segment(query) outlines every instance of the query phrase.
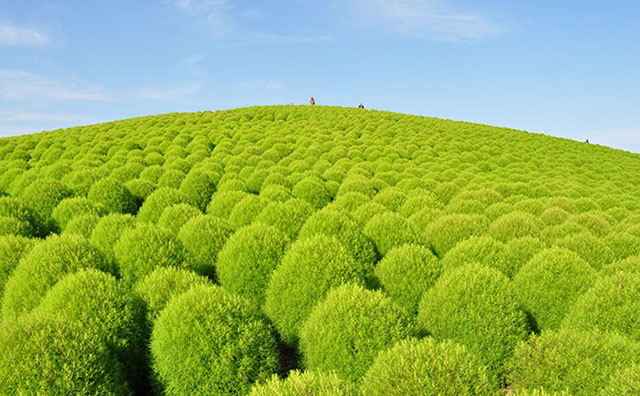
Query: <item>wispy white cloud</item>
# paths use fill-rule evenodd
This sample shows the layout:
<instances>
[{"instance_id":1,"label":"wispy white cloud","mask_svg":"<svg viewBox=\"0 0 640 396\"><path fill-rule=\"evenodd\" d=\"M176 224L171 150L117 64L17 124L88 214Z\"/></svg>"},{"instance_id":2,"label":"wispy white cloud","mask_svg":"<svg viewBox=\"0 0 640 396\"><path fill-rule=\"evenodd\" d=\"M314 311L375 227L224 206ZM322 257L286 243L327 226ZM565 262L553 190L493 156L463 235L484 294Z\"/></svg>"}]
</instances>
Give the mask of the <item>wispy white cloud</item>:
<instances>
[{"instance_id":1,"label":"wispy white cloud","mask_svg":"<svg viewBox=\"0 0 640 396\"><path fill-rule=\"evenodd\" d=\"M489 16L458 8L453 1L447 0L346 0L340 4L350 6L354 15L357 15L361 22L392 30L397 33L408 36L433 40L459 42L476 40L500 34L506 30L505 26L493 20Z\"/></svg>"},{"instance_id":2,"label":"wispy white cloud","mask_svg":"<svg viewBox=\"0 0 640 396\"><path fill-rule=\"evenodd\" d=\"M136 99L161 100L176 100L191 96L199 92L202 88L203 84L196 82L185 82L181 83L173 83L159 86L143 88L130 91L124 96Z\"/></svg>"},{"instance_id":3,"label":"wispy white cloud","mask_svg":"<svg viewBox=\"0 0 640 396\"><path fill-rule=\"evenodd\" d=\"M170 4L179 11L195 20L200 24L206 27L210 34L214 37L224 37L231 33L235 28L234 18L231 12L236 8L229 0L169 0Z\"/></svg>"},{"instance_id":4,"label":"wispy white cloud","mask_svg":"<svg viewBox=\"0 0 640 396\"><path fill-rule=\"evenodd\" d=\"M0 46L40 46L48 44L50 40L46 35L41 32L31 28L22 26L17 26L10 22L0 23Z\"/></svg>"},{"instance_id":5,"label":"wispy white cloud","mask_svg":"<svg viewBox=\"0 0 640 396\"><path fill-rule=\"evenodd\" d=\"M37 132L45 130L53 130L67 127L94 124L105 121L91 116L72 114L64 114L28 112L10 112L4 111L0 113L0 136L5 137Z\"/></svg>"},{"instance_id":6,"label":"wispy white cloud","mask_svg":"<svg viewBox=\"0 0 640 396\"><path fill-rule=\"evenodd\" d=\"M241 82L237 85L244 88L254 88L272 90L281 90L285 89L285 86L275 81L269 80L260 80L256 81L249 81Z\"/></svg>"},{"instance_id":7,"label":"wispy white cloud","mask_svg":"<svg viewBox=\"0 0 640 396\"><path fill-rule=\"evenodd\" d=\"M198 54L192 54L194 55L187 56L187 57L183 59L183 63L188 65L192 65L197 64L203 61L206 58L202 55Z\"/></svg>"},{"instance_id":8,"label":"wispy white cloud","mask_svg":"<svg viewBox=\"0 0 640 396\"><path fill-rule=\"evenodd\" d=\"M54 99L59 100L102 101L110 100L102 87L94 86L73 81L60 81L54 80L21 70L0 69L0 101L48 100Z\"/></svg>"}]
</instances>

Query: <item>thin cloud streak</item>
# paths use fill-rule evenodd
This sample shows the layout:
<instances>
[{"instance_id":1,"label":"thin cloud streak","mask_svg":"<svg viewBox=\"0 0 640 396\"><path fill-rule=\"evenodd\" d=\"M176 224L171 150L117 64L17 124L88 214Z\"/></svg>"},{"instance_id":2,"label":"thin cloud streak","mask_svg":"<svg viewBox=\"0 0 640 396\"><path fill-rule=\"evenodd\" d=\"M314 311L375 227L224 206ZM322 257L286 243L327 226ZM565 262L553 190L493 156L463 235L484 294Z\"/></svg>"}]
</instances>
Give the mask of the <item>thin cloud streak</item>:
<instances>
[{"instance_id":1,"label":"thin cloud streak","mask_svg":"<svg viewBox=\"0 0 640 396\"><path fill-rule=\"evenodd\" d=\"M83 85L76 83L61 82L20 70L0 69L0 101L41 100L69 100L92 101L105 101L109 99L105 94L103 88Z\"/></svg>"},{"instance_id":2,"label":"thin cloud streak","mask_svg":"<svg viewBox=\"0 0 640 396\"><path fill-rule=\"evenodd\" d=\"M42 46L49 43L50 39L42 33L31 28L21 26L17 26L10 22L8 23L0 24L0 46Z\"/></svg>"}]
</instances>

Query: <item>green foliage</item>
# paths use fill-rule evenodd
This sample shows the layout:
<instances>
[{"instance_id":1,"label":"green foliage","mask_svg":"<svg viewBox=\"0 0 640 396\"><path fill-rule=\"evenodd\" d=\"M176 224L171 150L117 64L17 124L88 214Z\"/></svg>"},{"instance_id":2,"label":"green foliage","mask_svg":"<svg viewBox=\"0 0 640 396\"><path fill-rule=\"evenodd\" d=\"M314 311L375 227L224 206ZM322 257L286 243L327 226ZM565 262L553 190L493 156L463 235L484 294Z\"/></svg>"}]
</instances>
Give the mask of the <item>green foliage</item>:
<instances>
[{"instance_id":1,"label":"green foliage","mask_svg":"<svg viewBox=\"0 0 640 396\"><path fill-rule=\"evenodd\" d=\"M632 273L640 272L640 256L632 256L626 258L622 260L616 261L602 268L600 272L601 276L607 276L615 274L619 272Z\"/></svg>"},{"instance_id":2,"label":"green foliage","mask_svg":"<svg viewBox=\"0 0 640 396\"><path fill-rule=\"evenodd\" d=\"M510 267L505 250L505 244L496 240L490 236L473 236L468 239L462 241L457 244L442 257L442 267L447 271L469 263L478 263L498 269L504 274L509 276Z\"/></svg>"},{"instance_id":3,"label":"green foliage","mask_svg":"<svg viewBox=\"0 0 640 396\"><path fill-rule=\"evenodd\" d=\"M218 255L228 238L233 234L234 230L230 224L218 217L209 215L200 215L190 219L180 230L178 234L178 238L193 258L191 268L200 274L209 276L214 279L216 275L216 263Z\"/></svg>"},{"instance_id":4,"label":"green foliage","mask_svg":"<svg viewBox=\"0 0 640 396\"><path fill-rule=\"evenodd\" d=\"M177 235L183 225L187 223L192 218L203 214L198 208L185 203L181 203L165 208L157 222L158 225L167 229L175 235Z\"/></svg>"},{"instance_id":5,"label":"green foliage","mask_svg":"<svg viewBox=\"0 0 640 396\"><path fill-rule=\"evenodd\" d=\"M295 239L300 229L307 219L313 214L314 210L310 204L303 200L299 199L291 199L283 203L277 202L273 202L268 205L262 211L254 220L256 222L272 225L279 229L291 239Z\"/></svg>"},{"instance_id":6,"label":"green foliage","mask_svg":"<svg viewBox=\"0 0 640 396\"><path fill-rule=\"evenodd\" d=\"M542 227L542 223L534 216L528 213L522 212L512 212L502 216L490 224L489 229L489 233L498 240L507 241L511 239L527 236L537 237Z\"/></svg>"},{"instance_id":7,"label":"green foliage","mask_svg":"<svg viewBox=\"0 0 640 396\"><path fill-rule=\"evenodd\" d=\"M258 307L262 307L264 303L264 296L271 274L281 260L289 240L284 234L275 227L262 224L255 224L243 228L229 238L219 253L216 267L218 280L221 286L230 291L247 298L250 302Z\"/></svg>"},{"instance_id":8,"label":"green foliage","mask_svg":"<svg viewBox=\"0 0 640 396\"><path fill-rule=\"evenodd\" d=\"M438 257L444 257L445 253L461 241L475 235L483 234L487 226L487 221L484 217L479 215L457 214L452 214L439 217L434 220L427 225L424 231L427 240Z\"/></svg>"},{"instance_id":9,"label":"green foliage","mask_svg":"<svg viewBox=\"0 0 640 396\"><path fill-rule=\"evenodd\" d=\"M144 202L140 208L137 217L140 222L147 222L156 223L159 219L165 209L174 205L182 203L190 204L189 198L185 194L174 188L163 187L154 191Z\"/></svg>"},{"instance_id":10,"label":"green foliage","mask_svg":"<svg viewBox=\"0 0 640 396\"><path fill-rule=\"evenodd\" d=\"M375 267L375 274L385 291L395 302L413 315L417 314L420 300L424 293L433 286L442 271L442 264L429 249L423 246L412 244L406 244L389 251Z\"/></svg>"},{"instance_id":11,"label":"green foliage","mask_svg":"<svg viewBox=\"0 0 640 396\"><path fill-rule=\"evenodd\" d=\"M262 198L256 195L248 195L236 204L230 214L228 220L236 229L251 224L255 218L259 215L269 202Z\"/></svg>"},{"instance_id":12,"label":"green foliage","mask_svg":"<svg viewBox=\"0 0 640 396\"><path fill-rule=\"evenodd\" d=\"M87 214L73 217L67 224L62 234L77 234L82 236L86 238L86 239L90 239L93 230L100 220L99 216L95 214Z\"/></svg>"},{"instance_id":13,"label":"green foliage","mask_svg":"<svg viewBox=\"0 0 640 396\"><path fill-rule=\"evenodd\" d=\"M591 288L579 297L574 304L569 305L571 308L562 324L566 328L589 330L593 329L624 334L635 340L640 342L640 311L637 306L640 299L640 272L632 273L619 272L613 275L597 279Z\"/></svg>"},{"instance_id":14,"label":"green foliage","mask_svg":"<svg viewBox=\"0 0 640 396\"><path fill-rule=\"evenodd\" d=\"M356 284L345 284L329 291L325 299L319 302L312 310L300 331L300 347L305 367L329 372L334 371L345 380L358 382L370 367L379 352L389 347L399 340L414 335L415 329L407 313L380 292L367 290Z\"/></svg>"},{"instance_id":15,"label":"green foliage","mask_svg":"<svg viewBox=\"0 0 640 396\"><path fill-rule=\"evenodd\" d=\"M381 352L367 372L362 382L361 390L363 395L374 396L421 396L425 395L458 396L499 395L497 384L489 378L487 369L463 346L448 340L438 343L431 336L421 340L413 339L408 339L397 342L392 348Z\"/></svg>"},{"instance_id":16,"label":"green foliage","mask_svg":"<svg viewBox=\"0 0 640 396\"><path fill-rule=\"evenodd\" d=\"M473 354L478 356L487 367L492 378L502 381L504 373L504 364L518 342L526 338L529 331L526 315L519 307L515 293L508 279L496 269L476 264L469 264L443 273L436 283L424 296L419 306L418 325L438 339L450 339L463 345Z\"/></svg>"},{"instance_id":17,"label":"green foliage","mask_svg":"<svg viewBox=\"0 0 640 396\"><path fill-rule=\"evenodd\" d=\"M135 284L133 291L134 295L142 300L146 308L146 319L148 324L152 325L171 298L184 292L195 286L202 285L211 285L210 280L191 271L174 267L159 267Z\"/></svg>"},{"instance_id":18,"label":"green foliage","mask_svg":"<svg viewBox=\"0 0 640 396\"><path fill-rule=\"evenodd\" d=\"M68 222L76 216L91 214L100 216L106 213L105 209L100 205L84 197L75 197L73 198L67 198L61 201L55 208L52 213L52 217L56 222L60 230L64 231Z\"/></svg>"},{"instance_id":19,"label":"green foliage","mask_svg":"<svg viewBox=\"0 0 640 396\"><path fill-rule=\"evenodd\" d=\"M16 235L5 235L0 237L0 300L4 292L5 284L17 266L19 261L25 254L29 252L35 241L25 237Z\"/></svg>"},{"instance_id":20,"label":"green foliage","mask_svg":"<svg viewBox=\"0 0 640 396\"><path fill-rule=\"evenodd\" d=\"M188 253L179 239L169 231L161 227L148 223L139 223L133 228L125 230L113 248L114 255L119 268L119 273L123 281L130 285L141 279L150 273L156 268L169 266L180 267L188 267L189 261Z\"/></svg>"},{"instance_id":21,"label":"green foliage","mask_svg":"<svg viewBox=\"0 0 640 396\"><path fill-rule=\"evenodd\" d=\"M91 233L90 241L104 256L108 261L115 264L115 257L113 248L121 236L124 231L134 227L136 223L136 219L132 216L128 214L112 213L101 218L94 228Z\"/></svg>"},{"instance_id":22,"label":"green foliage","mask_svg":"<svg viewBox=\"0 0 640 396\"><path fill-rule=\"evenodd\" d=\"M27 206L34 210L44 228L44 236L49 232L57 230L55 223L51 216L54 209L63 199L71 197L73 193L66 185L54 179L46 178L40 178L31 183L22 193L22 197Z\"/></svg>"},{"instance_id":23,"label":"green foliage","mask_svg":"<svg viewBox=\"0 0 640 396\"><path fill-rule=\"evenodd\" d=\"M570 329L566 329L558 332L548 331L532 336L528 342L519 343L509 364L510 370L511 387L517 391L522 389L543 387L547 392L557 392L568 391L575 396L588 396L597 395L606 385L610 377L619 370L640 361L640 344L620 335L611 333L588 332Z\"/></svg>"},{"instance_id":24,"label":"green foliage","mask_svg":"<svg viewBox=\"0 0 640 396\"><path fill-rule=\"evenodd\" d=\"M635 256L640 254L640 238L624 232L612 232L603 239L604 243L608 245L614 254L614 260L622 260L631 256Z\"/></svg>"},{"instance_id":25,"label":"green foliage","mask_svg":"<svg viewBox=\"0 0 640 396\"><path fill-rule=\"evenodd\" d=\"M384 255L392 249L407 243L412 244L420 244L424 242L415 226L399 214L392 212L384 212L376 215L367 222L363 230L364 234L374 242L376 247L380 254Z\"/></svg>"},{"instance_id":26,"label":"green foliage","mask_svg":"<svg viewBox=\"0 0 640 396\"><path fill-rule=\"evenodd\" d=\"M590 264L594 269L599 270L604 266L610 264L614 259L614 254L610 248L599 238L596 237L589 232L581 232L583 233L572 234L560 239L555 242L555 246L567 249L573 251Z\"/></svg>"},{"instance_id":27,"label":"green foliage","mask_svg":"<svg viewBox=\"0 0 640 396\"><path fill-rule=\"evenodd\" d=\"M211 198L206 210L206 213L227 220L236 204L249 195L249 194L243 191L228 191L224 192L218 191Z\"/></svg>"},{"instance_id":28,"label":"green foliage","mask_svg":"<svg viewBox=\"0 0 640 396\"><path fill-rule=\"evenodd\" d=\"M42 236L44 230L42 230L37 217L33 210L29 208L21 198L6 197L0 197L0 218L4 218L11 219L19 225L19 232L13 232L10 234L16 234L28 237L37 236ZM6 235L11 233L6 232L4 228L0 228L0 234Z\"/></svg>"},{"instance_id":29,"label":"green foliage","mask_svg":"<svg viewBox=\"0 0 640 396\"><path fill-rule=\"evenodd\" d=\"M362 264L358 264L336 239L320 234L310 238L294 242L287 250L280 263L273 272L266 290L264 311L274 324L284 342L295 345L298 337L300 328L311 311L312 307L324 297L331 288L347 282L352 282L364 284L366 279L366 271Z\"/></svg>"},{"instance_id":30,"label":"green foliage","mask_svg":"<svg viewBox=\"0 0 640 396\"><path fill-rule=\"evenodd\" d=\"M574 252L559 248L551 248L543 251L534 256L529 262L522 267L514 279L514 287L517 292L518 300L527 311L532 315L540 329L553 329L559 326L567 311L580 295L588 289L596 279L596 272Z\"/></svg>"},{"instance_id":31,"label":"green foliage","mask_svg":"<svg viewBox=\"0 0 640 396\"><path fill-rule=\"evenodd\" d=\"M326 205L331 201L332 197L328 190L322 182L316 178L312 177L308 177L299 181L292 189L292 194L297 198L302 199L308 202L316 209L320 209Z\"/></svg>"},{"instance_id":32,"label":"green foliage","mask_svg":"<svg viewBox=\"0 0 640 396\"><path fill-rule=\"evenodd\" d=\"M140 179L132 179L127 181L124 185L129 191L134 198L136 210L157 188L157 185L150 182L146 180Z\"/></svg>"},{"instance_id":33,"label":"green foliage","mask_svg":"<svg viewBox=\"0 0 640 396\"><path fill-rule=\"evenodd\" d=\"M187 175L182 182L180 186L180 191L188 197L189 201L194 203L197 208L204 212L212 196L216 191L216 182L214 176L209 173L196 170L192 170Z\"/></svg>"},{"instance_id":34,"label":"green foliage","mask_svg":"<svg viewBox=\"0 0 640 396\"><path fill-rule=\"evenodd\" d=\"M278 376L274 376L268 381L263 384L256 384L247 396L298 396L302 395L325 396L356 396L357 394L354 386L348 382L343 380L334 373L327 373L319 371L306 371L302 372L295 370L288 373L287 379L282 379Z\"/></svg>"},{"instance_id":35,"label":"green foliage","mask_svg":"<svg viewBox=\"0 0 640 396\"><path fill-rule=\"evenodd\" d=\"M30 311L37 306L42 298L53 285L68 274L86 268L93 268L113 272L103 255L83 237L74 234L61 236L53 235L45 240L34 244L33 248L22 258L12 275L8 280L5 286L5 291L2 302L2 316L5 321Z\"/></svg>"},{"instance_id":36,"label":"green foliage","mask_svg":"<svg viewBox=\"0 0 640 396\"><path fill-rule=\"evenodd\" d=\"M124 379L122 367L105 343L85 331L77 322L69 322L56 318L39 314L29 314L12 321L0 323L0 393L10 395L103 395L124 396L132 394Z\"/></svg>"},{"instance_id":37,"label":"green foliage","mask_svg":"<svg viewBox=\"0 0 640 396\"><path fill-rule=\"evenodd\" d=\"M103 178L93 184L90 189L88 195L88 199L104 207L107 212L112 213L135 213L137 209L137 203L135 198L122 182L111 178Z\"/></svg>"},{"instance_id":38,"label":"green foliage","mask_svg":"<svg viewBox=\"0 0 640 396\"><path fill-rule=\"evenodd\" d=\"M608 384L600 393L601 396L632 396L640 394L640 364L637 363L619 371L615 374L611 376Z\"/></svg>"},{"instance_id":39,"label":"green foliage","mask_svg":"<svg viewBox=\"0 0 640 396\"><path fill-rule=\"evenodd\" d=\"M278 354L275 340L270 328L261 318L258 310L253 308L247 301L215 286L210 286L195 286L184 293L170 300L155 322L151 341L152 365L155 377L166 395L213 395L246 394L254 382L264 381L278 370Z\"/></svg>"}]
</instances>

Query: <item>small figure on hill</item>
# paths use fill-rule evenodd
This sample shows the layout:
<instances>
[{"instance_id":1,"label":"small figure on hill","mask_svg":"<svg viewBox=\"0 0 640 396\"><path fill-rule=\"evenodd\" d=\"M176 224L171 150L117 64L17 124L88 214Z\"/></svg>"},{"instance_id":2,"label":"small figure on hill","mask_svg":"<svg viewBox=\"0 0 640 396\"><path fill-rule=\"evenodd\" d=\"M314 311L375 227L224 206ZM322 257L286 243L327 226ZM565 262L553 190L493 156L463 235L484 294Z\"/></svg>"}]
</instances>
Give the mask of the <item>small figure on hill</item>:
<instances>
[{"instance_id":1,"label":"small figure on hill","mask_svg":"<svg viewBox=\"0 0 640 396\"><path fill-rule=\"evenodd\" d=\"M315 105L315 100L312 96L309 101L310 105Z\"/></svg>"},{"instance_id":2,"label":"small figure on hill","mask_svg":"<svg viewBox=\"0 0 640 396\"><path fill-rule=\"evenodd\" d=\"M585 141L586 144L589 144L589 140L587 138Z\"/></svg>"},{"instance_id":3,"label":"small figure on hill","mask_svg":"<svg viewBox=\"0 0 640 396\"><path fill-rule=\"evenodd\" d=\"M293 106L294 104L294 103L292 100L289 105Z\"/></svg>"},{"instance_id":4,"label":"small figure on hill","mask_svg":"<svg viewBox=\"0 0 640 396\"><path fill-rule=\"evenodd\" d=\"M365 108L362 102L361 102L358 107L361 109L364 109Z\"/></svg>"}]
</instances>

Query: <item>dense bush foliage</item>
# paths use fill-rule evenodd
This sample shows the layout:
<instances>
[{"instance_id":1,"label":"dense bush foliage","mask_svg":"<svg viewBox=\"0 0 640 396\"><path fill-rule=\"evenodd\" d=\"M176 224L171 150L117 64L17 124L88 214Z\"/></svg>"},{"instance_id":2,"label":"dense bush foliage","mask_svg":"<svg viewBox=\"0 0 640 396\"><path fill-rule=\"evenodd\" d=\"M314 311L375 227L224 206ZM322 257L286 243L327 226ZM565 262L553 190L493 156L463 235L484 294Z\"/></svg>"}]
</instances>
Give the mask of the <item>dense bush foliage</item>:
<instances>
[{"instance_id":1,"label":"dense bush foliage","mask_svg":"<svg viewBox=\"0 0 640 396\"><path fill-rule=\"evenodd\" d=\"M334 373L327 373L319 371L292 371L284 380L276 376L267 382L263 384L256 385L248 395L251 396L298 396L302 395L325 396L357 396L355 386L348 382L343 380Z\"/></svg>"},{"instance_id":2,"label":"dense bush foliage","mask_svg":"<svg viewBox=\"0 0 640 396\"><path fill-rule=\"evenodd\" d=\"M226 291L219 287L212 286L196 286L170 300L154 324L151 342L152 362L155 377L166 395L224 395L235 394L242 395L248 392L254 382L266 380L278 370L278 354L275 339L270 328L262 319L258 311L249 302Z\"/></svg>"},{"instance_id":3,"label":"dense bush foliage","mask_svg":"<svg viewBox=\"0 0 640 396\"><path fill-rule=\"evenodd\" d=\"M611 376L608 385L604 388L600 394L603 396L632 396L640 394L640 364L636 363L624 369L622 369L615 374Z\"/></svg>"},{"instance_id":4,"label":"dense bush foliage","mask_svg":"<svg viewBox=\"0 0 640 396\"><path fill-rule=\"evenodd\" d=\"M329 372L334 371L347 381L358 382L373 362L379 352L391 346L397 341L415 334L415 328L407 313L380 292L367 290L355 284L346 284L330 290L325 299L315 306L300 331L300 347L305 367Z\"/></svg>"},{"instance_id":5,"label":"dense bush foliage","mask_svg":"<svg viewBox=\"0 0 640 396\"><path fill-rule=\"evenodd\" d=\"M480 363L478 359L469 353L465 347L448 340L438 343L431 336L421 340L409 339L398 342L391 348L381 352L367 372L362 382L362 394L373 396L379 395L390 396L417 396L430 395L453 396L499 395L497 383L490 379L487 369Z\"/></svg>"},{"instance_id":6,"label":"dense bush foliage","mask_svg":"<svg viewBox=\"0 0 640 396\"><path fill-rule=\"evenodd\" d=\"M305 369L298 345L300 328L314 308L333 289L349 282L378 291L415 319L418 310L420 332L429 333L437 341L454 340L487 366L489 380L516 394L585 394L578 379L555 389L540 383L512 386L504 375L504 361L512 359L514 342L546 328L600 331L638 341L637 276L640 271L640 165L637 154L514 130L384 112L320 106L272 106L187 114L174 113L0 139L0 287L3 328L14 328L52 291L86 269L102 270L100 285L116 283L111 300L120 301L131 293L148 311L141 327L153 324L167 303L193 287L220 281L222 290L273 321L279 343L281 365L258 377L266 381L274 370L284 379L291 369ZM37 386L51 380L54 366L66 371L77 363L90 368L74 377L61 372L55 394L129 394L120 371L137 372L101 352L112 347L81 329L77 333L96 354L79 358L74 353L94 353L72 339L40 350L22 345L31 335L17 335L12 357L1 357L9 394L47 394ZM355 388L338 384L335 373L304 371L285 380L270 380L273 392L307 388L311 392L353 393ZM63 316L54 312L36 332L52 331L52 340L74 332L72 323L45 330ZM602 360L589 367L619 375L633 366ZM34 380L21 389L9 362ZM601 380L602 384L624 395L624 381ZM44 377L34 372L34 363L22 359L42 359ZM228 393L248 392L257 376ZM233 381L243 376L219 373L208 378ZM58 366L50 359L64 352ZM91 295L85 286L77 296ZM549 367L539 359L530 365ZM252 359L234 356L236 363ZM593 345L606 345L601 336ZM149 349L135 354L149 357ZM164 393L162 385L150 393ZM570 361L557 354L560 364Z\"/></svg>"}]
</instances>

